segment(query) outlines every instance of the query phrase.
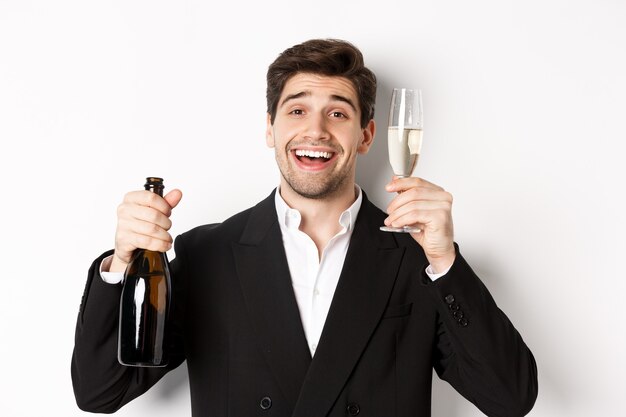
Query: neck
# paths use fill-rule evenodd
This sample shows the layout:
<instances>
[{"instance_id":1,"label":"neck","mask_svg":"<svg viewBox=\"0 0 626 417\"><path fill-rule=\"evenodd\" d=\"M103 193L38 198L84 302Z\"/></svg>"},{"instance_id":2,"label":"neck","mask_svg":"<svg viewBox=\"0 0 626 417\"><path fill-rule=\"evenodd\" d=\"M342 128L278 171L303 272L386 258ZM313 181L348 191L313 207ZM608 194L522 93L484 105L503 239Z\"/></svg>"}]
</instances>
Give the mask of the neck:
<instances>
[{"instance_id":1,"label":"neck","mask_svg":"<svg viewBox=\"0 0 626 417\"><path fill-rule=\"evenodd\" d=\"M347 184L331 196L319 199L314 199L305 197L297 193L282 180L280 190L281 196L290 207L299 211L301 215L301 221L299 229L308 235L313 240L317 247L320 260L323 251L330 239L340 231L339 219L342 213L352 205L357 198L354 181L346 181Z\"/></svg>"}]
</instances>

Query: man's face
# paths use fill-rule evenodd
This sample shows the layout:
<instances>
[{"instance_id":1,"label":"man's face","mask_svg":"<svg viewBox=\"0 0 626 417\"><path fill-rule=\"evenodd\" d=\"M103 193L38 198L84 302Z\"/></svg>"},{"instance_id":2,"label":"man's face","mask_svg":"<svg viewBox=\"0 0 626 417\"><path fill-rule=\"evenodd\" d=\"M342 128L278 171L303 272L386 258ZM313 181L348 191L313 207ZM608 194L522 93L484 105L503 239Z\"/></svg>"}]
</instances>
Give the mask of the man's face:
<instances>
[{"instance_id":1,"label":"man's face","mask_svg":"<svg viewBox=\"0 0 626 417\"><path fill-rule=\"evenodd\" d=\"M356 92L350 81L341 77L330 77L300 72L288 80L284 87L279 100L273 126L268 115L266 138L268 146L274 148L278 166L282 176L281 187L289 187L300 195L307 198L322 199L344 192L353 192L357 153L367 153L371 145L375 131L375 125L372 119L364 129L360 125L360 111Z\"/></svg>"}]
</instances>

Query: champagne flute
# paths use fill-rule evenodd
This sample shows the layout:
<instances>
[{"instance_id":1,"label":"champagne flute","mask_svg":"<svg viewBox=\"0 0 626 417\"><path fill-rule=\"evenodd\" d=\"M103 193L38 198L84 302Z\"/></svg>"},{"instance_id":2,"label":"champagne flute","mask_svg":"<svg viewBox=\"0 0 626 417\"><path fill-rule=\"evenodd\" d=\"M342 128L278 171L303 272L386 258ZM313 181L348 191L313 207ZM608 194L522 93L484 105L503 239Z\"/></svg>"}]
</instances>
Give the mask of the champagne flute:
<instances>
[{"instance_id":1,"label":"champagne flute","mask_svg":"<svg viewBox=\"0 0 626 417\"><path fill-rule=\"evenodd\" d=\"M396 176L402 178L411 176L421 153L423 119L421 89L393 88L389 113L388 130L388 156L393 171ZM386 226L381 226L380 230L389 232L416 233L421 231L418 227L410 226L405 226L398 228Z\"/></svg>"}]
</instances>

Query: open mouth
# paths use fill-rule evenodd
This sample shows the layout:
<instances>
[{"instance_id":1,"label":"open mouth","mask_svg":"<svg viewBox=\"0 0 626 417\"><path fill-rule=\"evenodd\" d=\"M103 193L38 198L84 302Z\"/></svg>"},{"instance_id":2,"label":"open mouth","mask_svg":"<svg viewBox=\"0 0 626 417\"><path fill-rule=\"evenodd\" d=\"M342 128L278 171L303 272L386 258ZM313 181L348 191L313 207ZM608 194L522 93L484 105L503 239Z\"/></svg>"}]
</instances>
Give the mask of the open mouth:
<instances>
[{"instance_id":1,"label":"open mouth","mask_svg":"<svg viewBox=\"0 0 626 417\"><path fill-rule=\"evenodd\" d=\"M297 149L292 152L299 167L308 170L316 170L323 169L329 161L333 160L336 154L335 152L328 151L324 151L305 149Z\"/></svg>"},{"instance_id":2,"label":"open mouth","mask_svg":"<svg viewBox=\"0 0 626 417\"><path fill-rule=\"evenodd\" d=\"M300 160L306 159L313 160L322 158L323 159L328 160L332 158L333 154L332 152L319 151L303 150L296 150L295 153L296 157Z\"/></svg>"}]
</instances>

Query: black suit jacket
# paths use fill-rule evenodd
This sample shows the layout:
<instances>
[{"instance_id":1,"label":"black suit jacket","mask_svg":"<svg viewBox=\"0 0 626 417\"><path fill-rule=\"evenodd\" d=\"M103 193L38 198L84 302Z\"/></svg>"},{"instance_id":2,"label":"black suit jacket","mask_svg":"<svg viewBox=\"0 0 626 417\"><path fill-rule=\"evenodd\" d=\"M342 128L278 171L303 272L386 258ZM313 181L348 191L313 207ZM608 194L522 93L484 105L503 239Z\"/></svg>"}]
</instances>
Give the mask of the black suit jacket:
<instances>
[{"instance_id":1,"label":"black suit jacket","mask_svg":"<svg viewBox=\"0 0 626 417\"><path fill-rule=\"evenodd\" d=\"M229 416L334 417L352 415L381 417L430 415L432 369L489 416L523 416L532 408L537 394L536 365L530 350L460 254L448 274L432 283L424 272L427 261L419 245L409 236L378 231L386 215L364 197L338 284L314 358L310 356L290 278L272 193L266 200L220 224L198 227L176 238L176 257L171 264L174 292L169 339L173 360L167 368L127 368L116 363L117 321L121 286L102 283L97 271L102 255L92 266L79 314L71 369L77 403L84 411L113 412L151 387L168 371L187 360L193 416Z\"/></svg>"}]
</instances>

